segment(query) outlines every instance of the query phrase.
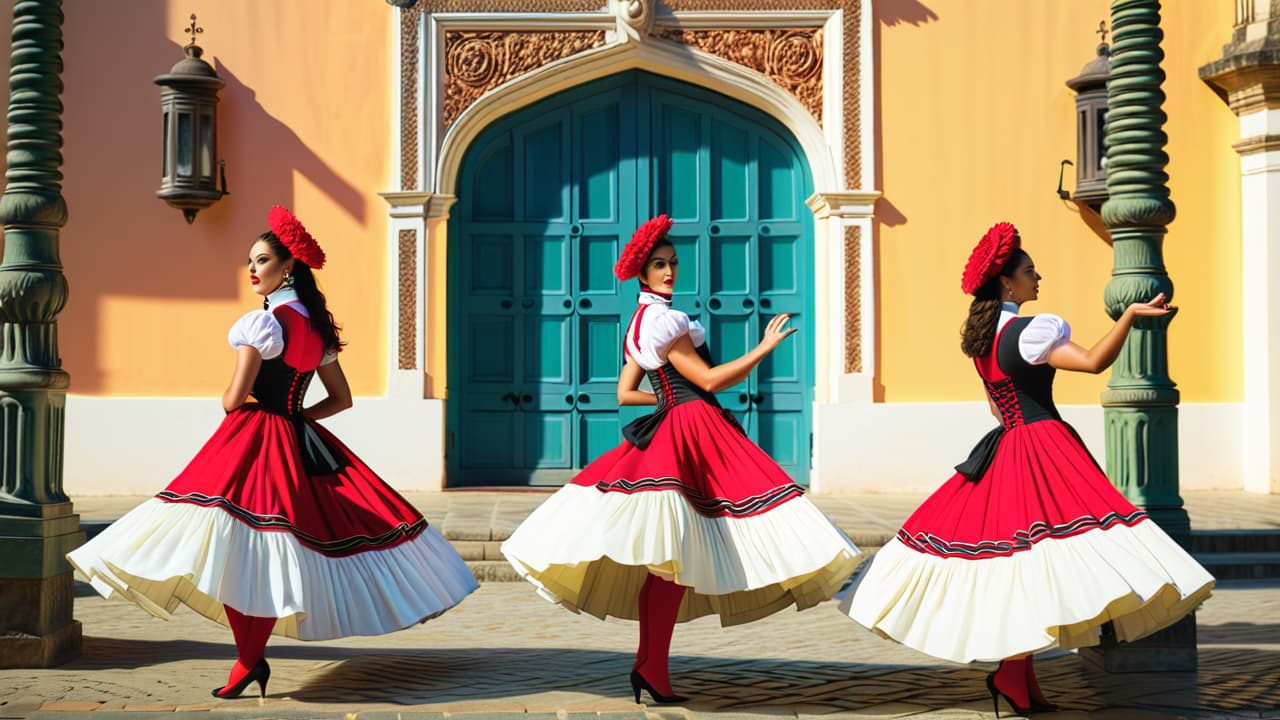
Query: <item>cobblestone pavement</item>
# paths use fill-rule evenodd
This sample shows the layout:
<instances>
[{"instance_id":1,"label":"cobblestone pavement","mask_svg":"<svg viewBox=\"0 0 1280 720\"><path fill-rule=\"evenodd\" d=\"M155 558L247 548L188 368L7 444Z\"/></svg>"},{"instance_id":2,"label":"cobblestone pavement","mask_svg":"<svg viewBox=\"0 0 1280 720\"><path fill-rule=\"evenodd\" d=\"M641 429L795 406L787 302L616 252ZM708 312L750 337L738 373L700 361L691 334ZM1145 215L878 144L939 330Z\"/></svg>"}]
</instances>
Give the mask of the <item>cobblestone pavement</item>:
<instances>
[{"instance_id":1,"label":"cobblestone pavement","mask_svg":"<svg viewBox=\"0 0 1280 720\"><path fill-rule=\"evenodd\" d=\"M0 671L0 718L107 720L127 713L164 712L164 717L344 718L573 718L652 720L797 717L864 718L990 718L993 712L982 679L989 666L945 664L870 634L828 604L800 613L786 611L752 624L724 629L709 617L677 627L671 668L676 689L692 698L680 708L633 704L627 680L636 634L635 624L574 615L539 598L526 583L487 584L454 610L429 623L385 636L312 643L273 638L267 650L273 670L267 699L211 700L208 690L224 681L235 651L228 631L183 608L168 622L156 620L130 604L103 601L82 585L75 609L85 633L83 657L56 669ZM1040 718L1280 718L1280 583L1228 583L1199 611L1200 670L1194 673L1110 674L1094 669L1083 657L1060 651L1044 655L1036 664L1048 693L1069 710Z\"/></svg>"}]
</instances>

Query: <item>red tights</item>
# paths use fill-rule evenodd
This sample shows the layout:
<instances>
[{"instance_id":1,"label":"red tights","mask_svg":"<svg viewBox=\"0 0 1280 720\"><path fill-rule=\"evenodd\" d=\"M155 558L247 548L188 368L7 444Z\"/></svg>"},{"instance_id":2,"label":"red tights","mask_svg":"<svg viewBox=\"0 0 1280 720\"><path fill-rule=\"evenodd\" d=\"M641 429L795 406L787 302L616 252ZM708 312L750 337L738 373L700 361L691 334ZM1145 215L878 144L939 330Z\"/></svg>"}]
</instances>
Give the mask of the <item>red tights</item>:
<instances>
[{"instance_id":1,"label":"red tights","mask_svg":"<svg viewBox=\"0 0 1280 720\"><path fill-rule=\"evenodd\" d=\"M634 668L662 695L673 695L669 679L668 658L675 623L686 588L649 573L639 593L639 645Z\"/></svg>"},{"instance_id":2,"label":"red tights","mask_svg":"<svg viewBox=\"0 0 1280 720\"><path fill-rule=\"evenodd\" d=\"M239 682L264 656L265 646L273 629L277 619L273 617L261 617L244 615L227 604L223 606L233 634L239 657L231 670L226 686L230 687Z\"/></svg>"}]
</instances>

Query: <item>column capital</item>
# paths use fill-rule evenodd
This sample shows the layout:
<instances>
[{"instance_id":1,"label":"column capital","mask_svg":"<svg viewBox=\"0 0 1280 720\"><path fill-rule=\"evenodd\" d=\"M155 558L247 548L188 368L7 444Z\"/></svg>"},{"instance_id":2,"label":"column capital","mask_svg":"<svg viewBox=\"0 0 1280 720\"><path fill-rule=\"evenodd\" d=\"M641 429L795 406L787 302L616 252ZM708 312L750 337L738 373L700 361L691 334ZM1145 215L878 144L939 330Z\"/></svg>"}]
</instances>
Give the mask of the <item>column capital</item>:
<instances>
[{"instance_id":1,"label":"column capital","mask_svg":"<svg viewBox=\"0 0 1280 720\"><path fill-rule=\"evenodd\" d=\"M389 204L391 216L397 218L421 218L429 220L448 219L450 209L457 199L455 195L450 194L413 191L380 192L379 194Z\"/></svg>"},{"instance_id":2,"label":"column capital","mask_svg":"<svg viewBox=\"0 0 1280 720\"><path fill-rule=\"evenodd\" d=\"M830 217L845 218L871 218L874 214L875 201L882 196L882 192L871 190L844 190L828 192L816 192L807 199L806 203L814 213L816 218L822 219Z\"/></svg>"}]
</instances>

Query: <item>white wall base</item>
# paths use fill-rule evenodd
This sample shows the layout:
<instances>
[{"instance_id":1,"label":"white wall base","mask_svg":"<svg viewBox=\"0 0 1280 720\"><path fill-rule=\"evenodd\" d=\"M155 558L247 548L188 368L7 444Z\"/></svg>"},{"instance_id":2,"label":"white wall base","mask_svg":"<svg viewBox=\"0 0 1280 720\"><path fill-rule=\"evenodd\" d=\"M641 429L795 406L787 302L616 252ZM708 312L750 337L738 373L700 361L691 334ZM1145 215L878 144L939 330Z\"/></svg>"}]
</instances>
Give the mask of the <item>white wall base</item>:
<instances>
[{"instance_id":1,"label":"white wall base","mask_svg":"<svg viewBox=\"0 0 1280 720\"><path fill-rule=\"evenodd\" d=\"M153 494L168 484L186 465L216 429L224 416L217 398L105 398L71 395L67 399L64 489L70 495L118 495ZM444 411L443 400L356 398L353 408L321 422L386 481L399 491L435 491L443 488L444 470L442 451Z\"/></svg>"},{"instance_id":2,"label":"white wall base","mask_svg":"<svg viewBox=\"0 0 1280 720\"><path fill-rule=\"evenodd\" d=\"M830 494L881 492L923 493L934 490L954 474L954 466L966 459L976 442L996 424L985 402L955 403L817 404L815 408L815 454L811 485L814 492ZM1241 404L1184 404L1179 407L1180 488L1185 489L1242 489ZM1101 406L1058 406L1065 419L1078 430L1091 452L1105 465L1105 446Z\"/></svg>"},{"instance_id":3,"label":"white wall base","mask_svg":"<svg viewBox=\"0 0 1280 720\"><path fill-rule=\"evenodd\" d=\"M929 492L943 483L994 421L984 403L911 403L877 404L817 404L813 491L826 494L869 492ZM64 487L70 495L154 494L178 474L213 432L223 417L217 398L101 398L71 395L68 399ZM357 398L353 408L322 422L392 486L401 491L436 491L443 488L443 401L432 399ZM1181 488L1186 489L1242 489L1241 404L1189 404L1180 406L1180 436ZM1060 409L1098 458L1103 460L1102 408L1095 406L1065 406Z\"/></svg>"}]
</instances>

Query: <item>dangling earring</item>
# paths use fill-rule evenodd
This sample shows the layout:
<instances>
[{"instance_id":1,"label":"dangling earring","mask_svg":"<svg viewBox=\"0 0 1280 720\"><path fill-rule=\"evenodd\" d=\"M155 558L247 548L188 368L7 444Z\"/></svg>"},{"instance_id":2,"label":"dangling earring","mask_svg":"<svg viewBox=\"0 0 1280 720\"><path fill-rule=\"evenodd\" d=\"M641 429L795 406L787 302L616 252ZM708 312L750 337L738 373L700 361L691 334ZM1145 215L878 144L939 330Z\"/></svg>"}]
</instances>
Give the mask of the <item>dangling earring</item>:
<instances>
[{"instance_id":1,"label":"dangling earring","mask_svg":"<svg viewBox=\"0 0 1280 720\"><path fill-rule=\"evenodd\" d=\"M290 274L286 274L284 277L284 285L291 288L295 285L295 281L294 277Z\"/></svg>"}]
</instances>

